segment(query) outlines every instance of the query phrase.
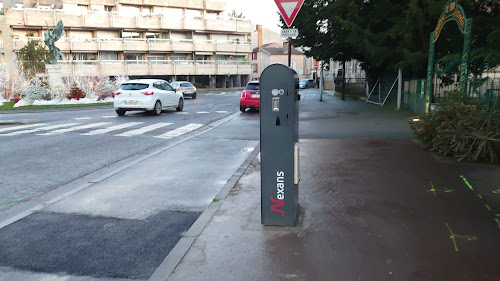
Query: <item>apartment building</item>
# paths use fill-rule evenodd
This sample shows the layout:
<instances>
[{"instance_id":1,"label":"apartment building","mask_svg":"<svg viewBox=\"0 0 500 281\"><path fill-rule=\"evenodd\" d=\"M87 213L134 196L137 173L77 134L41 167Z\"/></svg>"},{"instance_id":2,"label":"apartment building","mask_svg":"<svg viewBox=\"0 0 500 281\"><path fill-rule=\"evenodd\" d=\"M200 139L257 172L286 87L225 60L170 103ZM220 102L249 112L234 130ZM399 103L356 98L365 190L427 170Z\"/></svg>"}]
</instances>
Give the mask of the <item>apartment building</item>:
<instances>
[{"instance_id":1,"label":"apartment building","mask_svg":"<svg viewBox=\"0 0 500 281\"><path fill-rule=\"evenodd\" d=\"M260 25L257 25L255 30L252 34L252 43L254 47L251 56L251 64L252 72L250 76L250 80L259 80L262 72L269 64L278 63L288 65L288 43L281 38L280 34L268 29L264 28ZM291 51L291 63L290 67L298 73L300 79L309 78L313 78L313 59L305 56L304 53L292 46Z\"/></svg>"},{"instance_id":2,"label":"apartment building","mask_svg":"<svg viewBox=\"0 0 500 281\"><path fill-rule=\"evenodd\" d=\"M4 0L0 21L0 62L6 63L14 59L18 51L27 44L28 40L39 40L43 43L43 37L48 25L52 29L60 19L63 23L66 35L54 44L64 53L64 58L57 61L63 73L73 73L77 75L94 74L98 73L109 76L126 75L132 78L145 77L155 77L171 80L187 80L212 87L235 87L245 85L251 73L249 55L252 51L251 42L252 23L248 20L223 16L226 5L225 0Z\"/></svg>"}]
</instances>

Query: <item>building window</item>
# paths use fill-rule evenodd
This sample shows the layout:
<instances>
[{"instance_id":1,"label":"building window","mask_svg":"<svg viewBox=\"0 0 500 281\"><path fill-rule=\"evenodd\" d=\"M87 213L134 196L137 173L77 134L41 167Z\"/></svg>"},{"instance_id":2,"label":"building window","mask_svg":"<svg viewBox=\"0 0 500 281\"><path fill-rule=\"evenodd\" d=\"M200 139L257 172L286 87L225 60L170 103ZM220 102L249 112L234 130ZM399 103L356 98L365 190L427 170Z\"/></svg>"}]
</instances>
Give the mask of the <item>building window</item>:
<instances>
[{"instance_id":1,"label":"building window","mask_svg":"<svg viewBox=\"0 0 500 281\"><path fill-rule=\"evenodd\" d=\"M151 63L156 64L161 63L165 60L165 56L155 55L148 55L147 60Z\"/></svg>"},{"instance_id":2,"label":"building window","mask_svg":"<svg viewBox=\"0 0 500 281\"><path fill-rule=\"evenodd\" d=\"M90 6L82 4L77 4L78 11L83 12L81 13L86 13L88 11L88 7Z\"/></svg>"},{"instance_id":3,"label":"building window","mask_svg":"<svg viewBox=\"0 0 500 281\"><path fill-rule=\"evenodd\" d=\"M143 60L143 54L139 53L126 53L125 56L125 60L133 60L138 61Z\"/></svg>"},{"instance_id":4,"label":"building window","mask_svg":"<svg viewBox=\"0 0 500 281\"><path fill-rule=\"evenodd\" d=\"M151 14L153 10L151 6L143 6L142 9L142 13L145 14Z\"/></svg>"},{"instance_id":5,"label":"building window","mask_svg":"<svg viewBox=\"0 0 500 281\"><path fill-rule=\"evenodd\" d=\"M171 53L170 58L172 61L181 60L187 60L187 55L185 54L172 54Z\"/></svg>"},{"instance_id":6,"label":"building window","mask_svg":"<svg viewBox=\"0 0 500 281\"><path fill-rule=\"evenodd\" d=\"M105 4L104 9L106 12L110 12L114 11L114 6L106 6Z\"/></svg>"},{"instance_id":7,"label":"building window","mask_svg":"<svg viewBox=\"0 0 500 281\"><path fill-rule=\"evenodd\" d=\"M118 60L119 58L118 53L116 52L99 52L100 60Z\"/></svg>"},{"instance_id":8,"label":"building window","mask_svg":"<svg viewBox=\"0 0 500 281\"><path fill-rule=\"evenodd\" d=\"M147 39L162 39L162 33L158 32L146 32L145 35Z\"/></svg>"},{"instance_id":9,"label":"building window","mask_svg":"<svg viewBox=\"0 0 500 281\"><path fill-rule=\"evenodd\" d=\"M92 53L72 53L72 60L95 60L96 56L96 54Z\"/></svg>"},{"instance_id":10,"label":"building window","mask_svg":"<svg viewBox=\"0 0 500 281\"><path fill-rule=\"evenodd\" d=\"M139 32L131 32L126 31L122 32L122 38L141 38Z\"/></svg>"}]
</instances>

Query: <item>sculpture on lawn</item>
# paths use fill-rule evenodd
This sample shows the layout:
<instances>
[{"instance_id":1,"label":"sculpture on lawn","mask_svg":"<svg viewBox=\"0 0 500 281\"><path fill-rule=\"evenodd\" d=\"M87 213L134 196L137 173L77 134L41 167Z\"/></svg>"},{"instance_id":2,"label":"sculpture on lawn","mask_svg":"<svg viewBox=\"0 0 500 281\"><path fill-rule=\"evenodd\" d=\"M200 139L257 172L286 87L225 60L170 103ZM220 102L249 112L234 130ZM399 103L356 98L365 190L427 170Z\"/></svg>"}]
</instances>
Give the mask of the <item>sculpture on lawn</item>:
<instances>
[{"instance_id":1,"label":"sculpture on lawn","mask_svg":"<svg viewBox=\"0 0 500 281\"><path fill-rule=\"evenodd\" d=\"M49 49L51 56L50 64L56 64L58 59L63 56L63 55L59 48L55 46L55 42L59 40L60 38L64 36L65 33L62 20L59 20L59 21L51 32L49 27L47 23L47 30L44 34L44 42L45 44Z\"/></svg>"}]
</instances>

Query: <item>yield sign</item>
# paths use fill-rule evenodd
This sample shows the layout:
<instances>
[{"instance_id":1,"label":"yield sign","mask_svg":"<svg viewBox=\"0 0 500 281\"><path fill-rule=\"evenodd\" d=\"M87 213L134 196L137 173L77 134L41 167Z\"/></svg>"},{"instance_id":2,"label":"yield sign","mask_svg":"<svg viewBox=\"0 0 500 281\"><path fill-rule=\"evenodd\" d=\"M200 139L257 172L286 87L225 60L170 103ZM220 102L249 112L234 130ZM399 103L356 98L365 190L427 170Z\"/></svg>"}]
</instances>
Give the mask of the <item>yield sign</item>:
<instances>
[{"instance_id":1,"label":"yield sign","mask_svg":"<svg viewBox=\"0 0 500 281\"><path fill-rule=\"evenodd\" d=\"M305 0L274 0L282 16L288 27L290 27L303 4Z\"/></svg>"}]
</instances>

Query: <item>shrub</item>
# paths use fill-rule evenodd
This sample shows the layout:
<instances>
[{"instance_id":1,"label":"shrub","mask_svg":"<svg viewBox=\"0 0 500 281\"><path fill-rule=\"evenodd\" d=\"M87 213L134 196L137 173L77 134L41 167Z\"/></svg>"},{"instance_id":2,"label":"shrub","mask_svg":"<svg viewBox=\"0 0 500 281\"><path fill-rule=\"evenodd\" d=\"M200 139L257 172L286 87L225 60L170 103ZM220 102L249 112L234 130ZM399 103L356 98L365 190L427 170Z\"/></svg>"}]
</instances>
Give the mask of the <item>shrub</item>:
<instances>
[{"instance_id":1,"label":"shrub","mask_svg":"<svg viewBox=\"0 0 500 281\"><path fill-rule=\"evenodd\" d=\"M46 85L42 84L42 80L41 82L38 78L32 78L30 81L28 86L22 90L21 97L24 99L32 101L37 100L45 99L49 98L50 100L50 95L49 90Z\"/></svg>"},{"instance_id":2,"label":"shrub","mask_svg":"<svg viewBox=\"0 0 500 281\"><path fill-rule=\"evenodd\" d=\"M75 83L71 88L69 93L66 97L69 99L74 99L78 100L81 98L85 98L86 96L85 92L80 89Z\"/></svg>"},{"instance_id":3,"label":"shrub","mask_svg":"<svg viewBox=\"0 0 500 281\"><path fill-rule=\"evenodd\" d=\"M488 109L485 103L481 102L476 99L467 97L457 92L453 92L443 99L438 109L420 118L420 121L411 123L411 126L417 138L421 141L425 148L439 153L443 155L448 155L456 157L459 161L464 160L473 160L486 161L498 163L500 158L500 117L498 112Z\"/></svg>"},{"instance_id":4,"label":"shrub","mask_svg":"<svg viewBox=\"0 0 500 281\"><path fill-rule=\"evenodd\" d=\"M97 82L96 90L98 96L98 100L103 100L109 97L113 97L114 91L116 90L115 87L114 83L108 78L110 77L101 77Z\"/></svg>"}]
</instances>

